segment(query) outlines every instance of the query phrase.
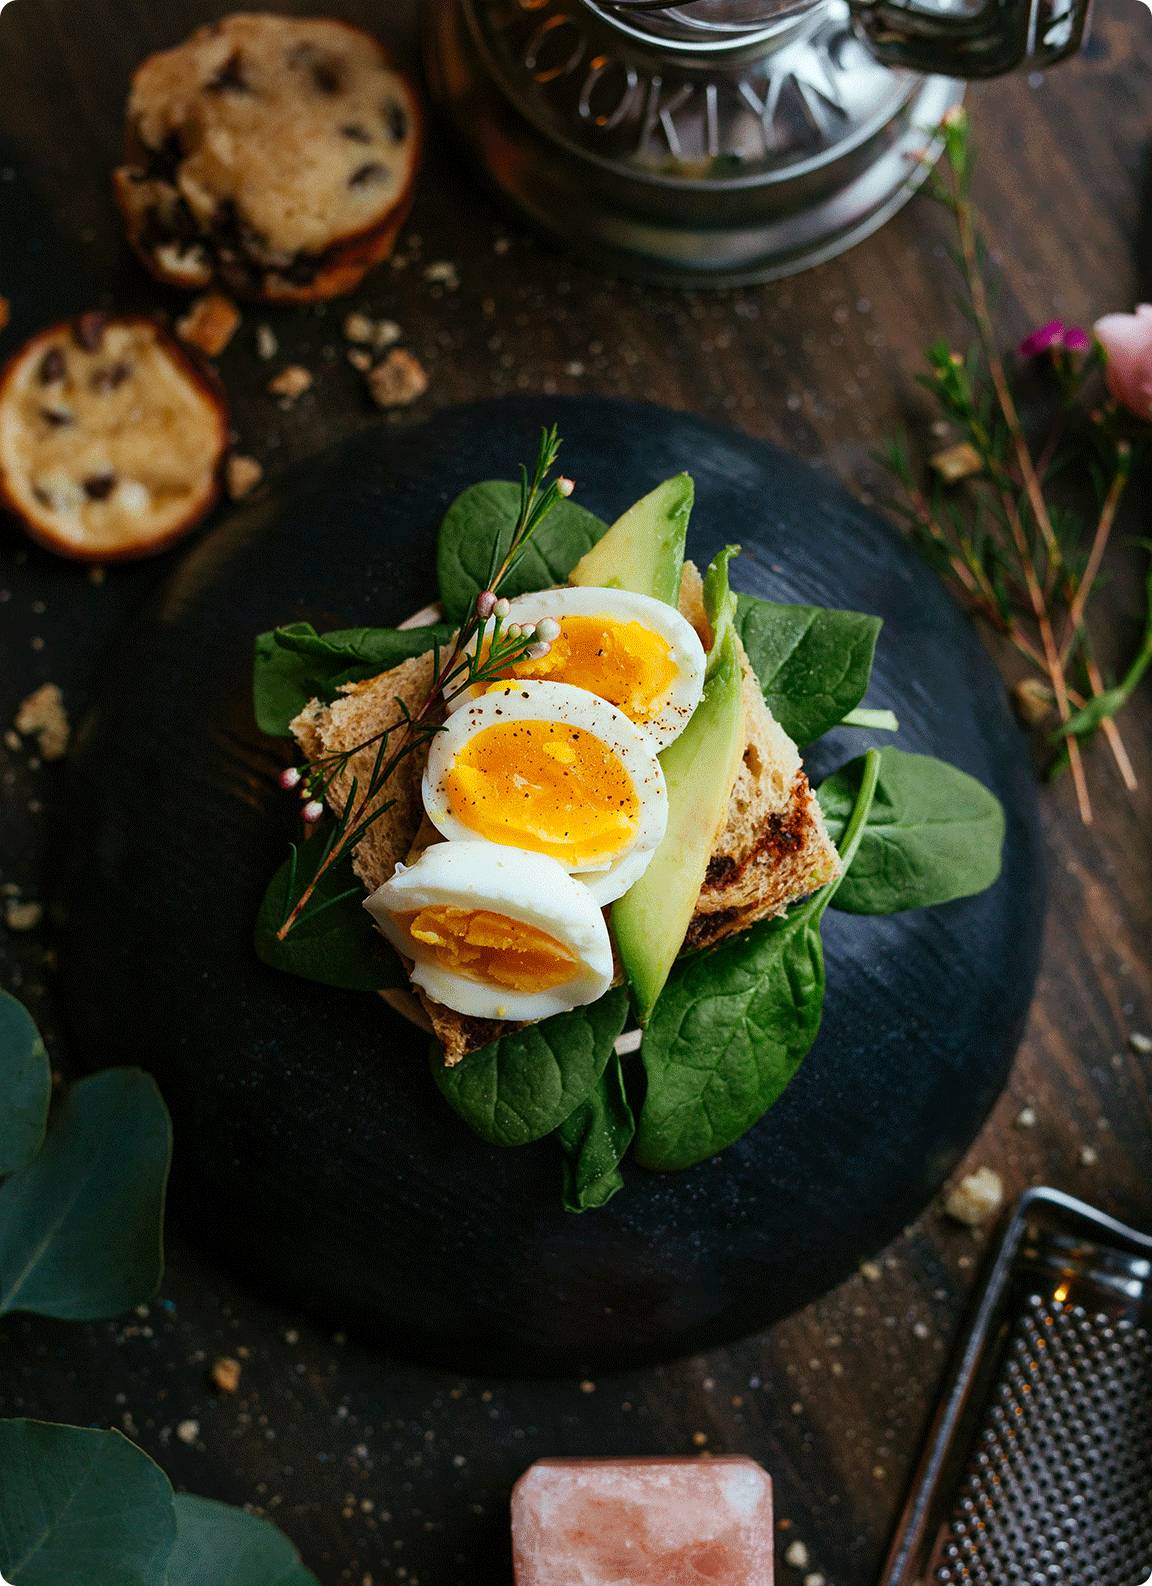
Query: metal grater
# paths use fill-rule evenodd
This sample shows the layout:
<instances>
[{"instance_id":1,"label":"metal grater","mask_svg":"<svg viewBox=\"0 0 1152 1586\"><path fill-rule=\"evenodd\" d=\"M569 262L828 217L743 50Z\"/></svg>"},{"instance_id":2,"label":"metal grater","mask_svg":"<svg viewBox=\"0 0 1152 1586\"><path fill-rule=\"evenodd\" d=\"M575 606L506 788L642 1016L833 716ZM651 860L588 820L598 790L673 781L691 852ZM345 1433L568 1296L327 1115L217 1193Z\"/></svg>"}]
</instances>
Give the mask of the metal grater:
<instances>
[{"instance_id":1,"label":"metal grater","mask_svg":"<svg viewBox=\"0 0 1152 1586\"><path fill-rule=\"evenodd\" d=\"M1036 1189L1023 1196L999 1250L971 1330L963 1342L953 1382L936 1421L882 1578L883 1586L1146 1586L1152 1579L1152 1239L1057 1190Z\"/></svg>"}]
</instances>

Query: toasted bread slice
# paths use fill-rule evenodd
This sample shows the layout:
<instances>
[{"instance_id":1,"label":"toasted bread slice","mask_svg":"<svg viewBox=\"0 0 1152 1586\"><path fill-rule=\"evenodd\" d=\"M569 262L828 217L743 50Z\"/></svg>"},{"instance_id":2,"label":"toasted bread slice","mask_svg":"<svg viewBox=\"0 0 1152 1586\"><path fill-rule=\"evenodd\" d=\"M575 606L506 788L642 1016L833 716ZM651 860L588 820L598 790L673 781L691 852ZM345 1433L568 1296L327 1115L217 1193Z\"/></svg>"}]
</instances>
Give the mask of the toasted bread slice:
<instances>
[{"instance_id":1,"label":"toasted bread slice","mask_svg":"<svg viewBox=\"0 0 1152 1586\"><path fill-rule=\"evenodd\" d=\"M690 950L711 946L765 918L774 916L840 874L840 860L801 765L799 751L771 714L747 657L742 652L747 749L731 795L727 823L717 843L685 945ZM291 729L309 760L365 742L399 714L396 700L415 710L423 701L432 682L433 660L431 655L414 658L367 682L347 686L341 698L329 706L314 700L294 721ZM423 813L420 785L425 757L419 750L406 760L388 785L389 810L372 826L353 854L354 871L370 893L391 876L398 861L410 862L440 837ZM450 1067L517 1025L469 1018L419 996ZM329 789L329 801L337 814L343 810L354 775L364 786L375 755L375 747L360 750ZM697 568L686 563L680 609L707 642L710 638Z\"/></svg>"}]
</instances>

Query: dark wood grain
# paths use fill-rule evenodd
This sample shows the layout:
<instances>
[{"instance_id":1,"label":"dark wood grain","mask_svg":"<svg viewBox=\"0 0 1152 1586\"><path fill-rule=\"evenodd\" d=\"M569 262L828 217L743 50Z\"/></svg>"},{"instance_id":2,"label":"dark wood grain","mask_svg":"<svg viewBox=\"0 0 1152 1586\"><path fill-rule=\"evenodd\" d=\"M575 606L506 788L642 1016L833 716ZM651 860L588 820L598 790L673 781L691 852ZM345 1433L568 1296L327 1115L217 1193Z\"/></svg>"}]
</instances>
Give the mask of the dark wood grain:
<instances>
[{"instance_id":1,"label":"dark wood grain","mask_svg":"<svg viewBox=\"0 0 1152 1586\"><path fill-rule=\"evenodd\" d=\"M127 1323L71 1329L17 1319L0 1324L0 1412L124 1425L187 1487L268 1509L305 1547L323 1582L452 1582L506 1577L505 1504L510 1480L536 1454L608 1452L752 1452L774 1472L782 1520L832 1586L861 1586L874 1577L980 1260L982 1242L931 1212L890 1249L876 1269L758 1340L674 1366L596 1383L486 1383L405 1368L315 1331L221 1274L176 1232L163 1301ZM779 442L869 493L878 488L868 459L879 438L921 411L912 378L921 345L937 333L965 334L952 305L946 217L920 201L853 253L789 283L716 296L675 295L605 280L528 236L471 182L456 150L435 140L399 269L381 269L354 301L398 320L433 379L423 410L493 392L588 390L649 398L712 415ZM1044 794L1053 892L1041 989L1011 1085L970 1159L998 1167L1012 1192L1039 1180L1077 1191L1138 1224L1152 1225L1149 1059L1131 1048L1130 1032L1152 1029L1148 834L1152 820L1152 727L1139 704L1124 723L1142 790L1124 795L1103 752L1091 756L1098 821L1083 831L1066 784ZM983 162L977 186L1004 271L1000 305L1007 339L1053 313L1078 321L1152 293L1147 106L1152 24L1138 0L1106 0L1087 57L1045 77L984 86L973 94ZM173 305L128 260L106 195L124 89L135 59L227 8L197 0L16 0L0 18L0 290L14 305L2 352L47 317L104 301ZM36 682L53 678L79 713L103 645L142 599L160 568L115 573L102 586L32 550L5 524L0 531L0 720ZM343 360L339 308L272 317L287 361L299 359L317 371L317 393L286 415L265 394L252 343L255 312L222 363L243 444L273 470L340 437L381 423ZM60 778L5 747L0 764L4 806L1 881L37 894ZM51 931L3 939L0 976L52 1023ZM1136 556L1123 554L1105 600L1110 644L1130 645L1140 619ZM344 0L333 10L413 39L417 5ZM221 1401L205 1385L212 1356L250 1350L240 1395ZM454 261L461 286L453 293L424 280L426 263ZM1142 479L1126 531L1146 532L1148 477ZM192 1444L174 1434L186 1420L200 1423ZM1023 1106L1035 1108L1036 1127L1017 1127Z\"/></svg>"}]
</instances>

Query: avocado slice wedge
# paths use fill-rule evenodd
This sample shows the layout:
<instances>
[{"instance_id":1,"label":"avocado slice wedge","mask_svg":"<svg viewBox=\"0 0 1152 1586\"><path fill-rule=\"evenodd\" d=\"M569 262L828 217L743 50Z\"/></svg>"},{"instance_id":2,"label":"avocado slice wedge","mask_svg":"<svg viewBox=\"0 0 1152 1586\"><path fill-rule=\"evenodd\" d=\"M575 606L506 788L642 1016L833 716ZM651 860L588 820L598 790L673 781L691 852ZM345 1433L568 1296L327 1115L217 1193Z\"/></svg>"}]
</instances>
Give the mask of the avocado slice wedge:
<instances>
[{"instance_id":1,"label":"avocado slice wedge","mask_svg":"<svg viewBox=\"0 0 1152 1586\"><path fill-rule=\"evenodd\" d=\"M568 579L573 585L625 590L659 599L670 605L678 605L687 529L694 499L694 482L688 474L680 474L662 483L625 512L573 568Z\"/></svg>"}]
</instances>

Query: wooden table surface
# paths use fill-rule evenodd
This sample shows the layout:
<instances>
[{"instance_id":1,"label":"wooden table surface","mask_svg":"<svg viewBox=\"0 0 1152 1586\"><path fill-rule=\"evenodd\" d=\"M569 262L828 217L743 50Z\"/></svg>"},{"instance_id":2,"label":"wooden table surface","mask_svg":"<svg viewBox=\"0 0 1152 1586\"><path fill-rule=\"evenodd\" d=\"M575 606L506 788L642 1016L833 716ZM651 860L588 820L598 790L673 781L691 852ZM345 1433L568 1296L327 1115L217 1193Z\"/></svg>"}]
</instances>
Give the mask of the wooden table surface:
<instances>
[{"instance_id":1,"label":"wooden table surface","mask_svg":"<svg viewBox=\"0 0 1152 1586\"><path fill-rule=\"evenodd\" d=\"M769 1334L705 1357L598 1382L476 1382L391 1362L274 1307L173 1232L162 1300L125 1322L71 1328L24 1318L0 1323L0 1413L123 1426L188 1489L265 1509L297 1539L323 1584L432 1586L507 1579L506 1494L516 1473L540 1454L749 1452L775 1475L783 1545L800 1538L829 1586L874 1582L986 1243L930 1209L869 1271ZM372 276L354 303L397 320L432 377L427 399L392 421L372 409L342 353L341 307L262 316L252 311L223 362L242 446L275 471L342 436L480 395L520 391L616 393L693 409L781 443L868 494L878 489L869 455L890 430L924 420L913 377L922 345L938 334L964 334L953 300L946 215L920 200L851 254L784 284L715 295L679 294L606 280L533 238L478 187L459 151L436 133L398 265ZM1043 1181L1082 1195L1138 1225L1152 1227L1150 1061L1129 1039L1152 1028L1152 915L1148 835L1152 811L1152 722L1139 702L1123 724L1142 787L1126 796L1100 750L1090 756L1098 820L1083 830L1066 782L1043 795L1051 862L1051 905L1040 990L1011 1084L970 1156L1002 1172L1010 1193ZM1148 151L1152 18L1138 0L1104 0L1086 56L1051 73L981 87L972 94L982 165L977 185L1004 283L999 305L1007 340L1054 314L1080 322L1152 294ZM0 17L0 290L14 310L0 353L48 318L104 303L176 306L126 256L105 180L119 148L119 110L135 59L228 8L211 0L18 0ZM83 710L101 648L172 562L109 574L103 585L25 545L15 526L0 524L0 723L38 682L58 681L75 716ZM0 746L0 883L35 898L43 885L61 774ZM26 935L0 931L0 982L22 995L53 1030L52 939L50 925ZM286 414L266 395L253 332L261 317L274 325L283 355L316 371L316 392ZM1141 618L1136 552L1122 553L1105 597L1110 641L1131 647ZM392 29L414 47L417 0L336 0L335 13ZM246 1351L240 1395L221 1400L206 1383L212 1357ZM1135 486L1127 531L1147 533L1148 474ZM428 263L454 264L458 289L426 280Z\"/></svg>"}]
</instances>

